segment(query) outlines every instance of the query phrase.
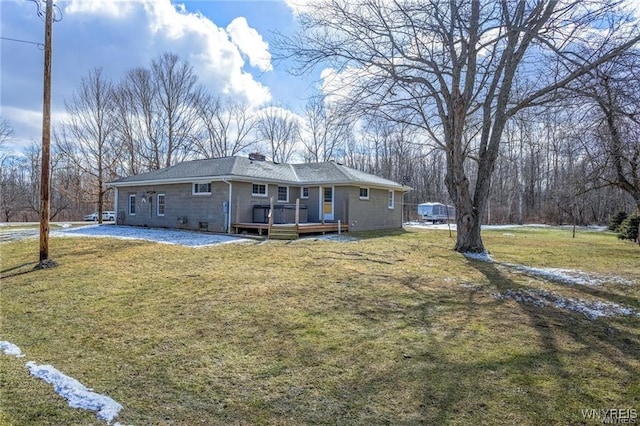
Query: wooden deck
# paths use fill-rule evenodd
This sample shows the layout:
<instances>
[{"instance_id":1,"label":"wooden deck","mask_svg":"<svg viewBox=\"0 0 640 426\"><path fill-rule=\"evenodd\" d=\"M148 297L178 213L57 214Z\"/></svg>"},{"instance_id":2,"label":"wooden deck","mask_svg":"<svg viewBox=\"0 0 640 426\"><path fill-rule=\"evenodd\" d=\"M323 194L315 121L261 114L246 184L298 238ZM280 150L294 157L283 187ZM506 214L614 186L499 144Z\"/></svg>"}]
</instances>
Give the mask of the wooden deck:
<instances>
[{"instance_id":1,"label":"wooden deck","mask_svg":"<svg viewBox=\"0 0 640 426\"><path fill-rule=\"evenodd\" d=\"M301 223L297 225L297 235L304 234L319 234L343 232L348 232L349 227L348 224L339 224L336 222L328 222L324 223ZM269 224L263 223L233 223L232 226L234 233L238 234L244 231L257 231L258 235L269 235ZM272 225L272 228L294 228L295 230L296 224L292 223L290 224L276 224Z\"/></svg>"}]
</instances>

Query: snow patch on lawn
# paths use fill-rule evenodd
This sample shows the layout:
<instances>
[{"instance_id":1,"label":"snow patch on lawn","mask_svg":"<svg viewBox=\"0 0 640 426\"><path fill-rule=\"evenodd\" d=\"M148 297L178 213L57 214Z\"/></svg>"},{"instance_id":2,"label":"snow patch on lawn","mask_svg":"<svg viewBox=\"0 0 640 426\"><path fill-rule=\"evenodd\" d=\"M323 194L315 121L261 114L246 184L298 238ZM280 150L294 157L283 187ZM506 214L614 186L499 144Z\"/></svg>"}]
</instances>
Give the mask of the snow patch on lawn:
<instances>
[{"instance_id":1,"label":"snow patch on lawn","mask_svg":"<svg viewBox=\"0 0 640 426\"><path fill-rule=\"evenodd\" d=\"M419 228L423 229L446 230L450 229L453 230L457 230L455 223L446 224L448 223L438 223L434 224L429 222L423 221L410 221L403 223L403 226L408 227Z\"/></svg>"},{"instance_id":2,"label":"snow patch on lawn","mask_svg":"<svg viewBox=\"0 0 640 426\"><path fill-rule=\"evenodd\" d=\"M457 228L455 221L449 224L445 223L438 223L434 224L429 222L423 221L411 221L403 223L404 226L409 227L425 229L442 230L456 230ZM543 224L538 224L532 223L530 224L525 224L521 225L517 224L489 225L483 225L480 227L484 230L498 230L518 228L524 228L528 227L537 228L551 228L551 225Z\"/></svg>"},{"instance_id":3,"label":"snow patch on lawn","mask_svg":"<svg viewBox=\"0 0 640 426\"><path fill-rule=\"evenodd\" d=\"M354 242L359 240L355 237L344 234L325 234L327 235L322 235L306 237L301 237L298 241L312 240L313 241L321 240L325 241L346 242Z\"/></svg>"},{"instance_id":4,"label":"snow patch on lawn","mask_svg":"<svg viewBox=\"0 0 640 426\"><path fill-rule=\"evenodd\" d=\"M634 315L633 309L610 302L590 301L562 297L556 294L543 290L525 290L521 291L508 290L495 296L499 299L512 299L522 303L531 304L538 307L551 306L562 309L581 313L591 320L595 320L601 317L624 316ZM518 273L522 273L548 281L568 285L597 286L609 283L614 283L632 286L637 284L633 281L620 277L589 273L578 270L554 268L536 268L515 264L496 262L487 251L480 253L462 253L467 258L495 264L502 268L513 270ZM640 317L640 312L634 314Z\"/></svg>"},{"instance_id":5,"label":"snow patch on lawn","mask_svg":"<svg viewBox=\"0 0 640 426\"><path fill-rule=\"evenodd\" d=\"M529 223L525 224L507 224L493 225L485 224L481 225L482 230L502 230L518 228L545 228L549 229L552 228L566 230L573 230L573 225L568 226L566 225L554 225L544 224ZM431 222L421 221L410 221L402 223L405 227L409 227L425 229L440 230L447 229L456 230L457 228L454 220L451 224L443 223L432 224ZM605 231L608 227L604 226L587 225L589 226L582 226L575 228L580 231L597 232Z\"/></svg>"},{"instance_id":6,"label":"snow patch on lawn","mask_svg":"<svg viewBox=\"0 0 640 426\"><path fill-rule=\"evenodd\" d=\"M53 236L66 237L74 236L87 237L104 237L124 239L154 241L158 243L180 245L192 247L203 247L221 244L234 243L253 242L250 239L218 234L211 234L182 230L156 229L126 226L104 225L91 225L59 231L55 231L51 233Z\"/></svg>"},{"instance_id":7,"label":"snow patch on lawn","mask_svg":"<svg viewBox=\"0 0 640 426\"><path fill-rule=\"evenodd\" d=\"M484 251L480 253L470 252L463 253L463 255L467 258L475 260L482 261L490 263L494 263L494 261L489 252L485 251Z\"/></svg>"},{"instance_id":8,"label":"snow patch on lawn","mask_svg":"<svg viewBox=\"0 0 640 426\"><path fill-rule=\"evenodd\" d=\"M494 295L498 300L512 299L520 303L527 304L531 304L540 307L551 306L559 309L568 310L581 313L587 318L591 320L595 320L602 317L625 316L635 315L633 309L610 302L588 301L579 299L565 298L553 293L542 290L527 290L517 291L508 289L505 292Z\"/></svg>"},{"instance_id":9,"label":"snow patch on lawn","mask_svg":"<svg viewBox=\"0 0 640 426\"><path fill-rule=\"evenodd\" d=\"M591 273L578 270L558 268L537 268L516 264L500 262L495 261L487 251L480 253L474 253L468 252L463 254L466 258L495 264L522 273L549 281L571 285L596 286L600 286L607 283L612 283L632 286L636 285L635 281L616 276Z\"/></svg>"},{"instance_id":10,"label":"snow patch on lawn","mask_svg":"<svg viewBox=\"0 0 640 426\"><path fill-rule=\"evenodd\" d=\"M70 407L75 408L79 408L96 412L98 419L103 420L110 424L123 407L110 397L95 392L91 389L87 388L77 380L62 373L50 365L38 365L32 361L28 361L25 366L29 370L30 374L52 385L57 393L66 399ZM5 341L0 341L0 348L6 355L10 355L18 357L24 357L19 347L11 342Z\"/></svg>"},{"instance_id":11,"label":"snow patch on lawn","mask_svg":"<svg viewBox=\"0 0 640 426\"><path fill-rule=\"evenodd\" d=\"M20 348L14 344L7 341L0 341L0 347L5 355L9 355L17 357L24 357L24 356L21 352Z\"/></svg>"},{"instance_id":12,"label":"snow patch on lawn","mask_svg":"<svg viewBox=\"0 0 640 426\"><path fill-rule=\"evenodd\" d=\"M107 422L111 423L123 407L111 398L107 396L96 393L82 385L79 381L62 373L50 365L37 365L32 361L28 361L26 366L32 375L41 379L48 383L53 385L55 392L68 400L69 405L73 408L79 408L87 410L95 411L98 418Z\"/></svg>"},{"instance_id":13,"label":"snow patch on lawn","mask_svg":"<svg viewBox=\"0 0 640 426\"><path fill-rule=\"evenodd\" d=\"M523 273L548 280L570 285L599 286L608 283L613 283L631 286L635 285L635 282L621 277L588 273L578 270L554 268L536 268L513 264L503 263L502 265Z\"/></svg>"}]
</instances>

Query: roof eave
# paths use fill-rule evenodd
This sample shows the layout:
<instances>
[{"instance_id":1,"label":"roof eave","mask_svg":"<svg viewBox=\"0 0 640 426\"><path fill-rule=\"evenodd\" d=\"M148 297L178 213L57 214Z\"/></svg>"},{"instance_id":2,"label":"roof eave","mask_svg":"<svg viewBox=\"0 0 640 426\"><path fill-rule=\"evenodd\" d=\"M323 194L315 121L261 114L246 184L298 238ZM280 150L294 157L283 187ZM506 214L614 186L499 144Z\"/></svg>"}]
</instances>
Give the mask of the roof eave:
<instances>
[{"instance_id":1,"label":"roof eave","mask_svg":"<svg viewBox=\"0 0 640 426\"><path fill-rule=\"evenodd\" d=\"M166 184L175 184L197 182L220 182L225 181L254 182L263 182L287 185L301 185L300 183L287 180L256 177L241 175L224 175L222 176L197 176L181 178L156 179L142 180L135 180L119 182L117 181L108 182L106 186L113 187L144 186Z\"/></svg>"}]
</instances>

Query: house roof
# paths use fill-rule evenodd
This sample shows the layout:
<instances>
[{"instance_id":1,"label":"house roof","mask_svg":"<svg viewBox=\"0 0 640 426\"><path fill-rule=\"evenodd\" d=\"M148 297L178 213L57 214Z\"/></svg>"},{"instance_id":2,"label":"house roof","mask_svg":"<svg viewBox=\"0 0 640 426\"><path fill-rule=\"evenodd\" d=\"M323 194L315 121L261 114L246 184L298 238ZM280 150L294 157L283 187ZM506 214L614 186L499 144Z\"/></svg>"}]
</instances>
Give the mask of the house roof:
<instances>
[{"instance_id":1,"label":"house roof","mask_svg":"<svg viewBox=\"0 0 640 426\"><path fill-rule=\"evenodd\" d=\"M253 161L245 157L233 156L219 158L188 161L169 167L119 179L109 183L112 186L136 186L148 184L162 184L198 181L232 180L249 181L262 181L276 183L302 185L342 185L355 184L382 187L391 189L404 190L408 189L398 183L333 162L294 164L282 164L266 161Z\"/></svg>"}]
</instances>

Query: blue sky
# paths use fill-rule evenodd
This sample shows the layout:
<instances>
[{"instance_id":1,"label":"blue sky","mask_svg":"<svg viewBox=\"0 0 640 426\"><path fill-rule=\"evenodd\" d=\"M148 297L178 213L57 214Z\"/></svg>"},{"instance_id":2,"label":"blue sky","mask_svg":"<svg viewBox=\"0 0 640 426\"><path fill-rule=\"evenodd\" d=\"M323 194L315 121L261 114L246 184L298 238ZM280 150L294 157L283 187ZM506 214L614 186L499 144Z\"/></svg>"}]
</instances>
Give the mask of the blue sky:
<instances>
[{"instance_id":1,"label":"blue sky","mask_svg":"<svg viewBox=\"0 0 640 426\"><path fill-rule=\"evenodd\" d=\"M172 51L190 61L203 84L213 93L222 94L245 101L255 107L273 102L300 114L316 83L317 76L294 77L287 72L289 64L272 61L273 49L269 44L275 31L289 33L295 29L295 16L292 7L284 0L230 1L204 0L194 1L146 0L57 0L56 4L62 13L62 19L53 26L53 72L52 107L54 124L64 117L64 100L69 98L90 69L98 67L115 82L129 69L139 66L149 67L151 59L166 51ZM0 0L0 84L0 116L9 120L14 129L14 149L41 139L42 84L43 51L35 45L6 40L7 38L36 42L43 41L44 23L37 15L37 6L31 0Z\"/></svg>"}]
</instances>

